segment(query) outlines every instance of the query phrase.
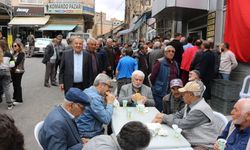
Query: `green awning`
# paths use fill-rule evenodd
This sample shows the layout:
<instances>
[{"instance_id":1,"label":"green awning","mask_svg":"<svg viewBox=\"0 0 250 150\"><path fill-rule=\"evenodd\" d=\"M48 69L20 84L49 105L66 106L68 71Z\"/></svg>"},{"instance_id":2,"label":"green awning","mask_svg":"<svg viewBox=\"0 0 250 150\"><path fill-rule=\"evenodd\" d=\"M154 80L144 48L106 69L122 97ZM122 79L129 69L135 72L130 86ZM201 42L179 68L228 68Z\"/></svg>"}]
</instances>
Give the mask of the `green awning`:
<instances>
[{"instance_id":1,"label":"green awning","mask_svg":"<svg viewBox=\"0 0 250 150\"><path fill-rule=\"evenodd\" d=\"M44 30L47 31L45 30L49 31L54 30L54 31L58 30L65 31L69 31L73 30L76 26L77 25L72 25L58 24L48 24L44 26L38 29L42 31Z\"/></svg>"}]
</instances>

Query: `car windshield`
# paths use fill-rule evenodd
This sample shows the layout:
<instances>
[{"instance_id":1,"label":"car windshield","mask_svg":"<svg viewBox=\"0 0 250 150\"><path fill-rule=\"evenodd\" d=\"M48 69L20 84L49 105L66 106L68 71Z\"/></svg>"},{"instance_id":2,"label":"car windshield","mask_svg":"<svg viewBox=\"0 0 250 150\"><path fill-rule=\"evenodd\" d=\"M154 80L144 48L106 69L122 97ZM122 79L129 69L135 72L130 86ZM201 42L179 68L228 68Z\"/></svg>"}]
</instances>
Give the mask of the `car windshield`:
<instances>
[{"instance_id":1,"label":"car windshield","mask_svg":"<svg viewBox=\"0 0 250 150\"><path fill-rule=\"evenodd\" d=\"M49 43L53 40L46 38L36 38L35 41L35 47L45 47L49 44L51 44Z\"/></svg>"}]
</instances>

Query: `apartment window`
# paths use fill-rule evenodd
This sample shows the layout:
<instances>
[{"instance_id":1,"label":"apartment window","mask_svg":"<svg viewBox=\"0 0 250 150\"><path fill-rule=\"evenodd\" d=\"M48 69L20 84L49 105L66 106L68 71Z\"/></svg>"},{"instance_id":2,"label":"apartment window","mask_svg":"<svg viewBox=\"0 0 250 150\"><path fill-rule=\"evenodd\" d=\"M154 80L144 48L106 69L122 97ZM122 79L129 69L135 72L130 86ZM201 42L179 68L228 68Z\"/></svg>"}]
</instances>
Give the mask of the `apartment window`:
<instances>
[{"instance_id":1,"label":"apartment window","mask_svg":"<svg viewBox=\"0 0 250 150\"><path fill-rule=\"evenodd\" d=\"M20 3L24 3L35 4L43 4L43 0L20 0Z\"/></svg>"}]
</instances>

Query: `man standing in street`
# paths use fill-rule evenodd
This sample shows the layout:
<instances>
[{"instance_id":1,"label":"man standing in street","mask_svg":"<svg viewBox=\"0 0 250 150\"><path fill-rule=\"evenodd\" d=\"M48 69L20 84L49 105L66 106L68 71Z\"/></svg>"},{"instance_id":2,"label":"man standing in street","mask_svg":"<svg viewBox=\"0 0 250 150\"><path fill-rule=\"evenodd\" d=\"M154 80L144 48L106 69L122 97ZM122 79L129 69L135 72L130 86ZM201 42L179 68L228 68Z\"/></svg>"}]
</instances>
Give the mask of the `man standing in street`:
<instances>
[{"instance_id":1,"label":"man standing in street","mask_svg":"<svg viewBox=\"0 0 250 150\"><path fill-rule=\"evenodd\" d=\"M99 60L98 59L96 51L96 45L97 41L93 38L89 38L87 41L87 45L86 52L90 54L92 59L91 58L92 62L93 75L92 73L93 80L100 72L101 74L101 70L100 70L101 68L99 62L101 61ZM90 83L93 84L93 81Z\"/></svg>"},{"instance_id":2,"label":"man standing in street","mask_svg":"<svg viewBox=\"0 0 250 150\"><path fill-rule=\"evenodd\" d=\"M152 90L156 108L161 112L163 109L162 101L163 97L169 93L170 91L169 85L171 80L179 77L179 70L177 62L174 60L175 50L173 46L170 45L165 48L164 53L165 56L157 60L153 68L150 79L152 84Z\"/></svg>"},{"instance_id":3,"label":"man standing in street","mask_svg":"<svg viewBox=\"0 0 250 150\"><path fill-rule=\"evenodd\" d=\"M137 61L133 58L132 57L133 51L130 49L128 49L125 51L126 55L119 60L116 70L117 80L117 95L119 95L120 90L122 86L126 84L131 83L131 77L133 72L138 69L138 65Z\"/></svg>"},{"instance_id":4,"label":"man standing in street","mask_svg":"<svg viewBox=\"0 0 250 150\"><path fill-rule=\"evenodd\" d=\"M57 38L54 38L50 44L46 46L44 57L42 61L46 66L45 78L44 82L44 86L46 87L50 87L49 80L50 78L51 84L51 85L56 86L57 86L57 84L54 77L55 71L55 64L57 60L58 56L58 50L57 52L56 47L58 43L58 42Z\"/></svg>"},{"instance_id":5,"label":"man standing in street","mask_svg":"<svg viewBox=\"0 0 250 150\"><path fill-rule=\"evenodd\" d=\"M62 42L63 36L61 35L57 35L56 39L58 40L58 44L57 44L56 48L58 52L58 57L55 64L55 69L54 80L57 81L57 76L56 78L57 74L57 70L59 66L60 67L61 58L64 50L65 50L65 46Z\"/></svg>"},{"instance_id":6,"label":"man standing in street","mask_svg":"<svg viewBox=\"0 0 250 150\"><path fill-rule=\"evenodd\" d=\"M108 125L111 121L112 116L113 112L113 101L115 100L115 96L113 95L109 92L111 87L111 80L106 74L100 73L102 74L97 75L92 86L88 88L83 91L84 92L90 97L90 106L86 107L86 111L77 119L77 124L79 131L81 137L84 138L89 139L95 137L95 136L103 134L104 132L103 124L104 124Z\"/></svg>"},{"instance_id":7,"label":"man standing in street","mask_svg":"<svg viewBox=\"0 0 250 150\"><path fill-rule=\"evenodd\" d=\"M80 138L78 130L76 125L75 120L78 117L85 111L85 107L90 104L89 103L89 99L88 95L87 95L79 89L75 88L70 88L66 94L63 104L59 106L56 106L48 115L44 121L44 123L39 133L39 140L44 150L81 150L83 147L83 139Z\"/></svg>"},{"instance_id":8,"label":"man standing in street","mask_svg":"<svg viewBox=\"0 0 250 150\"><path fill-rule=\"evenodd\" d=\"M108 38L106 42L106 47L105 45L104 49L106 52L108 61L108 65L107 70L106 72L109 77L113 78L113 72L115 65L115 54L113 46L113 40L110 38Z\"/></svg>"},{"instance_id":9,"label":"man standing in street","mask_svg":"<svg viewBox=\"0 0 250 150\"><path fill-rule=\"evenodd\" d=\"M76 87L83 90L84 89L90 86L92 81L93 81L92 70L92 59L90 54L89 54L85 51L83 51L83 41L80 37L76 37L72 39L72 48L69 49L63 52L63 53L60 66L59 80L60 88L66 93L69 88L72 87Z\"/></svg>"},{"instance_id":10,"label":"man standing in street","mask_svg":"<svg viewBox=\"0 0 250 150\"><path fill-rule=\"evenodd\" d=\"M228 80L229 80L230 74L232 70L236 68L238 64L234 54L230 49L229 51L229 43L222 43L220 46L221 54L220 61L219 74L221 78L221 79Z\"/></svg>"},{"instance_id":11,"label":"man standing in street","mask_svg":"<svg viewBox=\"0 0 250 150\"><path fill-rule=\"evenodd\" d=\"M28 54L27 57L29 58L33 56L33 54L35 46L35 38L33 34L31 32L30 34L27 38L27 41L29 46L28 50Z\"/></svg>"},{"instance_id":12,"label":"man standing in street","mask_svg":"<svg viewBox=\"0 0 250 150\"><path fill-rule=\"evenodd\" d=\"M182 35L181 33L177 33L176 32L175 37L170 43L167 44L173 46L175 49L175 54L174 59L178 64L180 66L182 60L182 56L183 52L184 52L182 43L180 41L181 37L182 39Z\"/></svg>"}]
</instances>

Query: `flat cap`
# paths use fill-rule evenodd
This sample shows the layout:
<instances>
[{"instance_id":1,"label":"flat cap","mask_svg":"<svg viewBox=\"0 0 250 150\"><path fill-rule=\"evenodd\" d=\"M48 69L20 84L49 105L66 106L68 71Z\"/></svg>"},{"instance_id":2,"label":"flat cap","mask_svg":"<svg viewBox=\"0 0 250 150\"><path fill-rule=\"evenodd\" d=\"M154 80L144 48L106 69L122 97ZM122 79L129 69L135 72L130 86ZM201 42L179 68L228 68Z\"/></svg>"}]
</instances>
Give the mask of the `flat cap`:
<instances>
[{"instance_id":1,"label":"flat cap","mask_svg":"<svg viewBox=\"0 0 250 150\"><path fill-rule=\"evenodd\" d=\"M89 105L90 103L90 99L88 95L81 90L77 88L70 88L67 92L65 96L65 97L68 101L76 103L80 103L84 105L85 106Z\"/></svg>"}]
</instances>

